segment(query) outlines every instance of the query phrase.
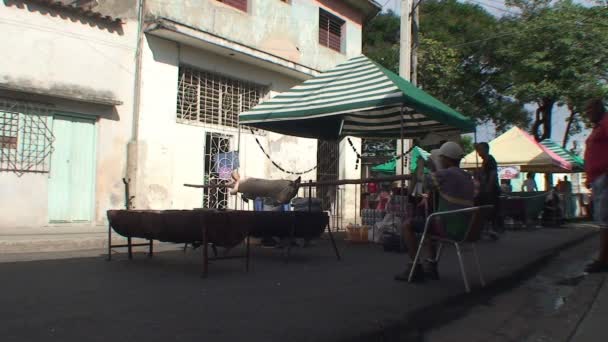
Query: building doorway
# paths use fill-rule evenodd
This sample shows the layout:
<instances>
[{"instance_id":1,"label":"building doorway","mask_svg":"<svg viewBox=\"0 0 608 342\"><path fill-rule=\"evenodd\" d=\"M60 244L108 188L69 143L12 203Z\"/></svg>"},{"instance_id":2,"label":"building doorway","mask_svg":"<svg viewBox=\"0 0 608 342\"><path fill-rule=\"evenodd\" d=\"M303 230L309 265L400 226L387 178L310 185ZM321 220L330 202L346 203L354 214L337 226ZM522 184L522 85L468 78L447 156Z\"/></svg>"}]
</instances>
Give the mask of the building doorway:
<instances>
[{"instance_id":1,"label":"building doorway","mask_svg":"<svg viewBox=\"0 0 608 342\"><path fill-rule=\"evenodd\" d=\"M96 161L96 135L95 120L76 116L56 115L53 119L54 150L51 156L51 162L48 186L48 214L50 222L91 222L94 217L95 167Z\"/></svg>"}]
</instances>

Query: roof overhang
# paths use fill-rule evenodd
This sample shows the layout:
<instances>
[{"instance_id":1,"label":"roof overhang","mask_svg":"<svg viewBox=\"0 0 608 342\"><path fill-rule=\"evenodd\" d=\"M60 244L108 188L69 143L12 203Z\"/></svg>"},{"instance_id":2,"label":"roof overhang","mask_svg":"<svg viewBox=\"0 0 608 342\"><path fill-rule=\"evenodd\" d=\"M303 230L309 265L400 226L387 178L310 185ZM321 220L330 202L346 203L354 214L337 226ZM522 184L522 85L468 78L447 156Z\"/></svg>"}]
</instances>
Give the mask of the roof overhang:
<instances>
[{"instance_id":1,"label":"roof overhang","mask_svg":"<svg viewBox=\"0 0 608 342\"><path fill-rule=\"evenodd\" d=\"M345 3L360 11L363 15L365 23L375 17L382 10L382 6L376 1L372 0L345 0Z\"/></svg>"},{"instance_id":2,"label":"roof overhang","mask_svg":"<svg viewBox=\"0 0 608 342\"><path fill-rule=\"evenodd\" d=\"M301 80L305 80L313 76L320 74L319 70L313 69L305 66L240 43L223 38L211 33L165 18L159 18L148 24L145 33L187 45L199 48L249 64L255 65L263 68L279 72Z\"/></svg>"},{"instance_id":3,"label":"roof overhang","mask_svg":"<svg viewBox=\"0 0 608 342\"><path fill-rule=\"evenodd\" d=\"M78 88L77 91L71 90L67 87L63 88L40 88L32 86L15 83L0 83L0 95L5 94L5 95L20 94L35 95L50 98L56 98L79 102L113 107L114 106L122 105L122 102L109 95L102 95L107 92L96 92Z\"/></svg>"},{"instance_id":4,"label":"roof overhang","mask_svg":"<svg viewBox=\"0 0 608 342\"><path fill-rule=\"evenodd\" d=\"M95 1L80 1L66 0L28 0L24 2L33 3L57 10L63 11L70 14L73 14L99 21L107 24L118 25L124 24L123 19L109 15L105 15L94 9L99 4Z\"/></svg>"}]
</instances>

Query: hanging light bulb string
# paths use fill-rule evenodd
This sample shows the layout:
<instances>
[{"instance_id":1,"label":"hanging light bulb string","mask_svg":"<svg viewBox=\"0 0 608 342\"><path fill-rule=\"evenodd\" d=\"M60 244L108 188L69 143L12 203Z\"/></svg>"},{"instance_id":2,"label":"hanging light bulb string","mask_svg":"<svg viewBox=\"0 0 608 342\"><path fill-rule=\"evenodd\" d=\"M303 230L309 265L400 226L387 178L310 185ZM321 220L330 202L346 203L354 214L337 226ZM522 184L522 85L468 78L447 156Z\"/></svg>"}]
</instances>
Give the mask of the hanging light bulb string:
<instances>
[{"instance_id":1,"label":"hanging light bulb string","mask_svg":"<svg viewBox=\"0 0 608 342\"><path fill-rule=\"evenodd\" d=\"M281 166L278 162L274 161L268 152L264 148L253 130L250 127L250 133L254 136L256 143L262 152L267 158L271 163L274 166L281 171L288 174L295 175L302 175L307 174L317 169L317 164L309 169L302 171L292 171L288 170ZM353 151L356 155L357 159L355 165L355 170L359 170L358 169L362 159L361 155L350 138L346 138ZM417 146L414 145L398 156L393 157L384 162L385 163L396 161L409 154Z\"/></svg>"},{"instance_id":2,"label":"hanging light bulb string","mask_svg":"<svg viewBox=\"0 0 608 342\"><path fill-rule=\"evenodd\" d=\"M251 133L255 138L256 143L263 153L267 158L276 168L285 173L293 175L303 175L311 172L317 169L317 165L311 168L304 171L291 171L287 170L284 168L279 164L272 159L270 155L266 151L255 134L253 130L253 129L250 128Z\"/></svg>"},{"instance_id":3,"label":"hanging light bulb string","mask_svg":"<svg viewBox=\"0 0 608 342\"><path fill-rule=\"evenodd\" d=\"M417 145L412 145L409 149L398 156L393 157L379 164L389 163L390 162L396 161L410 154ZM349 144L355 153L357 157L355 168L355 170L357 170L359 165L362 158L361 154L359 153L350 138L347 138Z\"/></svg>"}]
</instances>

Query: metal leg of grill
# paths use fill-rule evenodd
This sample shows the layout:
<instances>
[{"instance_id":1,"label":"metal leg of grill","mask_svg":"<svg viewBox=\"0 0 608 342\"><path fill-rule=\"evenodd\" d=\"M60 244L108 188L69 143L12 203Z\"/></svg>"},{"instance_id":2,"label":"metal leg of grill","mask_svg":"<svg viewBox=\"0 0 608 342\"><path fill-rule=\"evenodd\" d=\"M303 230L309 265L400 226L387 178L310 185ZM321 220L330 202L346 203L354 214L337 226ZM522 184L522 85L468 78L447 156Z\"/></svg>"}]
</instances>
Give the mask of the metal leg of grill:
<instances>
[{"instance_id":1,"label":"metal leg of grill","mask_svg":"<svg viewBox=\"0 0 608 342\"><path fill-rule=\"evenodd\" d=\"M248 273L249 269L250 253L250 238L249 233L246 238L246 270Z\"/></svg>"},{"instance_id":2,"label":"metal leg of grill","mask_svg":"<svg viewBox=\"0 0 608 342\"><path fill-rule=\"evenodd\" d=\"M111 261L112 242L112 228L110 224L108 224L108 248L107 261Z\"/></svg>"},{"instance_id":3,"label":"metal leg of grill","mask_svg":"<svg viewBox=\"0 0 608 342\"><path fill-rule=\"evenodd\" d=\"M328 223L327 228L328 234L330 238L331 243L336 255L338 261L342 260L338 249L334 239L333 234L331 230L330 226Z\"/></svg>"},{"instance_id":4,"label":"metal leg of grill","mask_svg":"<svg viewBox=\"0 0 608 342\"><path fill-rule=\"evenodd\" d=\"M206 227L202 227L203 242L202 240L203 246L202 252L203 254L203 273L201 277L206 278L208 274L208 242L207 231Z\"/></svg>"},{"instance_id":5,"label":"metal leg of grill","mask_svg":"<svg viewBox=\"0 0 608 342\"><path fill-rule=\"evenodd\" d=\"M133 259L132 246L132 241L131 237L129 237L127 238L128 242L128 257L130 260Z\"/></svg>"}]
</instances>

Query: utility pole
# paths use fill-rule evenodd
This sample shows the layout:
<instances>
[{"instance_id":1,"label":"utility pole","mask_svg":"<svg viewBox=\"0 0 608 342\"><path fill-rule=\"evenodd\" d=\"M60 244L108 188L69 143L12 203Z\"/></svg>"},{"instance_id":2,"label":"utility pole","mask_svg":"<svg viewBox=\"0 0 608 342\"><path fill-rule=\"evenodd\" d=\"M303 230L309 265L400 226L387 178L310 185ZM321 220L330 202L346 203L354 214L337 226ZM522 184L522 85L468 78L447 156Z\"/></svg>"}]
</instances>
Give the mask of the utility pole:
<instances>
[{"instance_id":1,"label":"utility pole","mask_svg":"<svg viewBox=\"0 0 608 342\"><path fill-rule=\"evenodd\" d=\"M411 59L411 83L417 86L418 85L417 78L417 74L418 62L417 53L419 45L419 7L422 1L423 0L419 0L413 5L413 9L411 15L412 20L411 31L412 38Z\"/></svg>"},{"instance_id":2,"label":"utility pole","mask_svg":"<svg viewBox=\"0 0 608 342\"><path fill-rule=\"evenodd\" d=\"M412 4L410 0L401 0L400 44L399 73L401 77L409 81L411 78L411 63L412 31L412 27L410 19L410 15L412 7Z\"/></svg>"},{"instance_id":3,"label":"utility pole","mask_svg":"<svg viewBox=\"0 0 608 342\"><path fill-rule=\"evenodd\" d=\"M399 68L399 75L406 80L411 80L412 72L412 24L411 22L412 0L401 0L400 31L400 45ZM412 142L408 139L398 139L397 155L401 155L410 148ZM397 167L396 174L404 174L408 172L406 168L406 158L404 155L400 160L399 167Z\"/></svg>"}]
</instances>

